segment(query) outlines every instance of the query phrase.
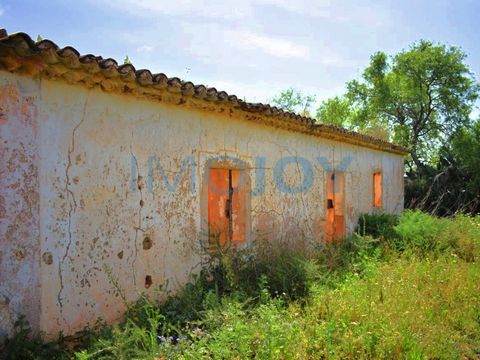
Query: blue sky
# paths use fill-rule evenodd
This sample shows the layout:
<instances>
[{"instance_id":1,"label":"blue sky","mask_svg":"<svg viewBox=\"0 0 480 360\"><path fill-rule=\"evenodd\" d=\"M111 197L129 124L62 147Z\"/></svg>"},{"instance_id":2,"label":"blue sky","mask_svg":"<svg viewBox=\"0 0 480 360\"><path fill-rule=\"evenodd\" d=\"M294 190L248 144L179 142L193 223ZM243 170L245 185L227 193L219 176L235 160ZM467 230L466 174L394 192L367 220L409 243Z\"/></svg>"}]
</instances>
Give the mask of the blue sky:
<instances>
[{"instance_id":1,"label":"blue sky","mask_svg":"<svg viewBox=\"0 0 480 360\"><path fill-rule=\"evenodd\" d=\"M373 53L380 50L393 54L421 38L461 46L469 55L468 62L477 77L480 72L480 52L479 29L480 1L474 0L445 1L441 0L416 1L412 0L359 1L307 0L238 0L234 1L172 0L128 0L42 1L0 0L0 27L5 27L9 33L23 31L34 37L40 34L62 46L71 45L83 54L90 53L122 61L127 53L136 68L147 68L154 72L161 72L200 84L212 86L255 102L266 102L283 89L292 86L317 97L318 101L343 92L345 82L359 76Z\"/></svg>"}]
</instances>

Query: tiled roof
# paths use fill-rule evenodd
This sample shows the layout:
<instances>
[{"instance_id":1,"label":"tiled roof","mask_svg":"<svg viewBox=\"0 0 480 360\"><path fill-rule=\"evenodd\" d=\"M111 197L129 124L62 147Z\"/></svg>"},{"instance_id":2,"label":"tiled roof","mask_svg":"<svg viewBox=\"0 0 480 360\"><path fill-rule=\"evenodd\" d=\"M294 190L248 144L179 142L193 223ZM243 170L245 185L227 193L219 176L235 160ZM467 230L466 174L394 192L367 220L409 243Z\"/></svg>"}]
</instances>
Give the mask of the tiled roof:
<instances>
[{"instance_id":1,"label":"tiled roof","mask_svg":"<svg viewBox=\"0 0 480 360\"><path fill-rule=\"evenodd\" d=\"M75 48L68 46L60 49L52 40L33 41L30 36L24 33L16 33L8 35L4 29L0 29L0 70L4 70L36 76L43 76L54 79L60 78L70 83L82 83L90 87L99 86L106 91L112 91L122 84L120 92L140 94L148 97L162 99L161 94L167 93L180 97L176 104L185 103L188 98L207 103L204 109L213 109L212 105L229 107L236 111L244 112L247 119L258 121L278 127L385 151L404 155L410 152L407 148L378 139L374 137L330 125L320 124L311 118L303 116L266 104L246 102L234 95L230 95L226 92L202 85L195 85L191 82L182 80L176 77L171 78L162 73L153 74L148 70L143 69L137 70L132 64L124 64L120 65L113 59L89 54L81 55Z\"/></svg>"}]
</instances>

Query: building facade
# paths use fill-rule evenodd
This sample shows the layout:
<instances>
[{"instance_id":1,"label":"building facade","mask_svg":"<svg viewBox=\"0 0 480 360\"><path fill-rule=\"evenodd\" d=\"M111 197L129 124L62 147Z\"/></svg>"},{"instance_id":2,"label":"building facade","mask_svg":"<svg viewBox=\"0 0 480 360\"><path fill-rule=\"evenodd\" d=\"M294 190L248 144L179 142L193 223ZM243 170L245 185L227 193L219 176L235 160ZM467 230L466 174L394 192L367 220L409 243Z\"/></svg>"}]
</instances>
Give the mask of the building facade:
<instances>
[{"instance_id":1,"label":"building facade","mask_svg":"<svg viewBox=\"0 0 480 360\"><path fill-rule=\"evenodd\" d=\"M124 300L133 301L142 293L153 296L159 287L168 292L177 290L200 270L205 243L216 241L244 246L257 242L276 241L302 246L318 246L352 232L360 214L376 211L398 213L403 210L403 159L407 149L371 137L328 126L315 124L313 120L285 112L267 105L246 103L226 93L144 70L138 71L131 65L118 66L115 61L90 55L82 56L73 48L59 48L48 39L35 43L25 34L4 35L0 40L0 229L0 335L9 335L19 314L25 314L33 329L49 336L61 331L68 335L96 322L99 317L108 322L117 320L125 309Z\"/></svg>"}]
</instances>

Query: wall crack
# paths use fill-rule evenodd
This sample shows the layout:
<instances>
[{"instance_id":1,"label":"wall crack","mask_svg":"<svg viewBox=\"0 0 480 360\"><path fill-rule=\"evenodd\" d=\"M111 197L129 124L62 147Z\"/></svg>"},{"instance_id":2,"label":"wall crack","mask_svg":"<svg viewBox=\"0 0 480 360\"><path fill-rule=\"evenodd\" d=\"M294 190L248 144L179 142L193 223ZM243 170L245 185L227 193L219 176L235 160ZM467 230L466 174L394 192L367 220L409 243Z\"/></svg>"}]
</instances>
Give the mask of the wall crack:
<instances>
[{"instance_id":1,"label":"wall crack","mask_svg":"<svg viewBox=\"0 0 480 360\"><path fill-rule=\"evenodd\" d=\"M66 260L69 256L69 253L72 242L72 233L71 229L72 219L72 214L77 210L77 202L74 193L70 187L70 170L72 165L72 161L71 157L75 150L75 139L76 133L85 120L88 101L88 94L84 104L84 106L81 120L75 126L73 129L71 139L71 143L68 149L67 156L67 165L65 171L65 191L67 194L68 204L69 202L67 232L68 230L68 240L65 252L58 266L60 284L60 288L57 297L57 301L60 307L60 314L66 324L68 325L63 313L63 301L62 294L64 290L63 268Z\"/></svg>"},{"instance_id":2,"label":"wall crack","mask_svg":"<svg viewBox=\"0 0 480 360\"><path fill-rule=\"evenodd\" d=\"M138 214L138 223L135 228L134 249L134 257L132 262L132 266L133 278L134 286L136 286L136 273L135 266L138 255L138 244L137 246L139 231L144 232L142 228L142 208L144 203L142 183L142 177L139 175L140 173L137 159L133 151L133 142L134 134L132 130L130 148L130 152L131 156L134 160L137 171L137 186L140 194L140 198Z\"/></svg>"}]
</instances>

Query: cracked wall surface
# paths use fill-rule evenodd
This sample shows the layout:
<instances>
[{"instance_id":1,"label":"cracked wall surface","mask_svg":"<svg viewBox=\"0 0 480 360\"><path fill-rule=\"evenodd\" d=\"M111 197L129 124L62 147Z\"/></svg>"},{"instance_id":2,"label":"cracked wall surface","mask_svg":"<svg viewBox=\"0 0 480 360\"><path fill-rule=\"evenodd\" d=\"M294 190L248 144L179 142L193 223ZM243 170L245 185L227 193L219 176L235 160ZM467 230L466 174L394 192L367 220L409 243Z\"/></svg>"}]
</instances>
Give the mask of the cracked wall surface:
<instances>
[{"instance_id":1,"label":"cracked wall surface","mask_svg":"<svg viewBox=\"0 0 480 360\"><path fill-rule=\"evenodd\" d=\"M34 328L39 328L40 294L39 260L40 256L39 213L40 205L38 167L38 123L37 112L38 106L39 84L30 80L18 80L12 77L0 77L0 221L0 339L11 332L15 322L22 313Z\"/></svg>"},{"instance_id":2,"label":"cracked wall surface","mask_svg":"<svg viewBox=\"0 0 480 360\"><path fill-rule=\"evenodd\" d=\"M177 106L106 93L53 81L29 79L1 72L0 91L15 94L1 97L0 139L8 144L1 153L0 233L1 237L0 330L8 333L11 322L20 312L35 313L29 317L35 330L54 335L60 331L70 334L96 322L99 317L108 322L119 320L127 302L134 301L143 292L151 296L158 296L157 288L162 287L161 297L177 290L201 267L203 242L207 232L205 179L206 165L210 158L226 155L240 159L246 166L252 189L256 187L257 176L262 170L265 180L264 191L248 197L250 213L247 241L285 241L301 246L322 244L325 239L326 178L328 171L343 167L344 158L352 158L345 171L345 217L347 232L352 232L360 213L373 211L373 172L381 170L384 178L383 211L400 212L403 208L403 160L402 156L292 132L209 112L193 111ZM283 193L275 186L274 169L279 160L286 157L303 157L313 165L313 181L309 191L295 194ZM283 182L292 187L303 181L301 165L293 163L284 167ZM149 170L150 157L158 157L163 173L155 166ZM192 192L192 176L197 180ZM185 165L185 173L177 177Z\"/></svg>"}]
</instances>

